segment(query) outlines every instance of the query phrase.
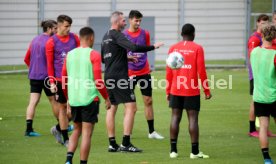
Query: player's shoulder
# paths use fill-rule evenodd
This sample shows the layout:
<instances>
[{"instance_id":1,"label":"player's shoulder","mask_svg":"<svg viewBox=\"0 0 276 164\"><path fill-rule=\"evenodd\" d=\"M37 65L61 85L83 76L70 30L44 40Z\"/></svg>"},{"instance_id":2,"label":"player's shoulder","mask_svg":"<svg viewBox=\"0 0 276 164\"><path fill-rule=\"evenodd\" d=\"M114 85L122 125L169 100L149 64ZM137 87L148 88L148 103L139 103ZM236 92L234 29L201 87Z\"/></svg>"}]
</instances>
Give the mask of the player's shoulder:
<instances>
[{"instance_id":1,"label":"player's shoulder","mask_svg":"<svg viewBox=\"0 0 276 164\"><path fill-rule=\"evenodd\" d=\"M202 45L195 42L192 42L193 46L196 48L204 49L203 48L203 46Z\"/></svg>"},{"instance_id":2,"label":"player's shoulder","mask_svg":"<svg viewBox=\"0 0 276 164\"><path fill-rule=\"evenodd\" d=\"M173 48L181 46L183 42L181 41L176 43L175 43L170 46L170 48Z\"/></svg>"},{"instance_id":3,"label":"player's shoulder","mask_svg":"<svg viewBox=\"0 0 276 164\"><path fill-rule=\"evenodd\" d=\"M260 41L261 37L260 34L259 34L255 32L256 33L254 33L250 36L248 41L251 42L253 41L256 42Z\"/></svg>"},{"instance_id":4,"label":"player's shoulder","mask_svg":"<svg viewBox=\"0 0 276 164\"><path fill-rule=\"evenodd\" d=\"M97 56L101 56L99 52L96 50L92 49L91 53L89 54Z\"/></svg>"},{"instance_id":5,"label":"player's shoulder","mask_svg":"<svg viewBox=\"0 0 276 164\"><path fill-rule=\"evenodd\" d=\"M143 31L148 34L150 33L149 30L141 28L139 29L142 31Z\"/></svg>"}]
</instances>

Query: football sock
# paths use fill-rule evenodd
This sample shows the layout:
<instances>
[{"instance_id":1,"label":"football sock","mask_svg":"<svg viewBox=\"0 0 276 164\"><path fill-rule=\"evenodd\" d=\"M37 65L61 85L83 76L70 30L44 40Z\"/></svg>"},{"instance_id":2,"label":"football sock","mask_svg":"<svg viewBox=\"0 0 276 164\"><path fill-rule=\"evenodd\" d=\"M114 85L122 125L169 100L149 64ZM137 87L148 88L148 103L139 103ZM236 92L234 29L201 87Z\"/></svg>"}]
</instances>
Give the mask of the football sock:
<instances>
[{"instance_id":1,"label":"football sock","mask_svg":"<svg viewBox=\"0 0 276 164\"><path fill-rule=\"evenodd\" d=\"M192 153L195 155L199 153L199 144L197 143L192 143Z\"/></svg>"},{"instance_id":2,"label":"football sock","mask_svg":"<svg viewBox=\"0 0 276 164\"><path fill-rule=\"evenodd\" d=\"M173 152L177 153L177 139L170 139L171 148L171 152Z\"/></svg>"},{"instance_id":3,"label":"football sock","mask_svg":"<svg viewBox=\"0 0 276 164\"><path fill-rule=\"evenodd\" d=\"M123 138L122 145L125 146L131 145L130 144L130 136L128 135L124 135Z\"/></svg>"},{"instance_id":4,"label":"football sock","mask_svg":"<svg viewBox=\"0 0 276 164\"><path fill-rule=\"evenodd\" d=\"M59 122L56 126L57 131L61 132L61 131L60 127Z\"/></svg>"},{"instance_id":5,"label":"football sock","mask_svg":"<svg viewBox=\"0 0 276 164\"><path fill-rule=\"evenodd\" d=\"M149 130L149 134L151 134L154 130L154 120L147 120Z\"/></svg>"},{"instance_id":6,"label":"football sock","mask_svg":"<svg viewBox=\"0 0 276 164\"><path fill-rule=\"evenodd\" d=\"M87 164L87 160L80 160L80 164Z\"/></svg>"},{"instance_id":7,"label":"football sock","mask_svg":"<svg viewBox=\"0 0 276 164\"><path fill-rule=\"evenodd\" d=\"M255 122L256 121L249 121L250 127L249 131L250 133L256 131Z\"/></svg>"},{"instance_id":8,"label":"football sock","mask_svg":"<svg viewBox=\"0 0 276 164\"><path fill-rule=\"evenodd\" d=\"M261 149L263 156L264 159L271 159L270 155L269 154L269 149L268 148L264 148L262 149Z\"/></svg>"},{"instance_id":9,"label":"football sock","mask_svg":"<svg viewBox=\"0 0 276 164\"><path fill-rule=\"evenodd\" d=\"M66 162L68 162L72 163L72 161L74 154L73 152L67 152Z\"/></svg>"},{"instance_id":10,"label":"football sock","mask_svg":"<svg viewBox=\"0 0 276 164\"><path fill-rule=\"evenodd\" d=\"M62 136L63 136L63 140L64 142L68 140L69 140L68 133L67 129L65 130L61 130Z\"/></svg>"},{"instance_id":11,"label":"football sock","mask_svg":"<svg viewBox=\"0 0 276 164\"><path fill-rule=\"evenodd\" d=\"M113 147L115 147L117 145L115 137L109 137L109 144Z\"/></svg>"},{"instance_id":12,"label":"football sock","mask_svg":"<svg viewBox=\"0 0 276 164\"><path fill-rule=\"evenodd\" d=\"M34 120L29 120L31 119L27 120L26 121L27 128L26 131L29 132L33 131L32 125L33 121Z\"/></svg>"}]
</instances>

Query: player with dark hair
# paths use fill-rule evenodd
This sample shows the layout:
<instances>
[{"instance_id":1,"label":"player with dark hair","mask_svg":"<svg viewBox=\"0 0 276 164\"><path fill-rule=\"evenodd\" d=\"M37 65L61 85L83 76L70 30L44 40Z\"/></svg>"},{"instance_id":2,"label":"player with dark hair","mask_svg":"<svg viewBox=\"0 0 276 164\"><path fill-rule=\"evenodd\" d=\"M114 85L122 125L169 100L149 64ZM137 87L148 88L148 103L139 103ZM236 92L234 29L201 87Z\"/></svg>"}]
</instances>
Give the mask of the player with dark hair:
<instances>
[{"instance_id":1,"label":"player with dark hair","mask_svg":"<svg viewBox=\"0 0 276 164\"><path fill-rule=\"evenodd\" d=\"M276 27L272 25L268 25L261 29L263 43L261 47L257 47L251 52L250 59L252 68L252 72L254 77L254 84L253 99L254 103L255 113L259 118L260 122L259 136L260 146L263 156L265 164L274 164L269 154L268 130L269 128L270 116L274 117L275 124L276 122L276 62L276 51L272 47L272 41L276 36Z\"/></svg>"},{"instance_id":2,"label":"player with dark hair","mask_svg":"<svg viewBox=\"0 0 276 164\"><path fill-rule=\"evenodd\" d=\"M204 90L205 95L205 99L210 99L212 97L209 89L206 72L204 58L204 52L202 46L198 45L193 41L195 37L195 27L191 24L185 24L182 28L181 36L183 37L183 40L171 46L168 53L169 54L175 51L183 55L184 61L184 65L179 69L173 70L167 66L166 71L166 75L167 85L166 89L167 99L169 102L169 107L172 108L172 112L170 130L170 141L171 145L170 158L178 158L177 143L179 131L179 125L181 121L183 110L186 109L188 120L188 124L189 132L191 140L191 150L190 157L191 159L202 158L209 158L209 156L204 154L199 151L199 134L198 117L200 109L200 91L198 81L198 76L200 77L201 83Z\"/></svg>"},{"instance_id":3,"label":"player with dark hair","mask_svg":"<svg viewBox=\"0 0 276 164\"><path fill-rule=\"evenodd\" d=\"M148 126L149 131L148 138L158 139L162 139L165 138L155 131L154 126L154 115L152 101L152 91L150 70L149 63L147 57L147 52L136 52L128 51L128 55L137 57L138 61L136 63L132 62L128 62L128 74L134 85L133 85L135 88L135 85L139 84L141 92L143 96L144 105L145 107L144 111L146 120L147 120ZM150 35L148 31L140 28L140 24L142 20L143 15L137 10L131 10L129 14L129 29L123 32L128 39L134 43L140 45L150 45Z\"/></svg>"},{"instance_id":4,"label":"player with dark hair","mask_svg":"<svg viewBox=\"0 0 276 164\"><path fill-rule=\"evenodd\" d=\"M80 151L80 164L86 164L89 156L90 147L91 143L91 138L93 133L94 125L98 122L99 104L98 90L106 101L106 107L110 109L110 103L104 83L101 77L101 58L100 54L96 51L92 49L94 41L94 31L89 27L84 27L79 31L80 37L80 47L69 51L63 66L62 74L63 80L63 89L66 83L67 86L68 92L68 100L71 107L72 118L74 122L74 129L72 134L70 137L68 149L67 154L66 164L72 164L72 159L75 151L78 145L78 141L80 136L82 136ZM68 80L68 83L64 80Z\"/></svg>"},{"instance_id":5,"label":"player with dark hair","mask_svg":"<svg viewBox=\"0 0 276 164\"><path fill-rule=\"evenodd\" d=\"M272 22L275 27L276 25L276 9L274 12L273 10L272 17ZM276 51L276 37L274 40L273 38L272 45L273 49L275 49Z\"/></svg>"},{"instance_id":6,"label":"player with dark hair","mask_svg":"<svg viewBox=\"0 0 276 164\"><path fill-rule=\"evenodd\" d=\"M58 101L59 117L59 122L56 126L52 127L51 132L55 137L58 143L60 143L66 146L68 145L68 120L67 113L66 109L67 109L66 105L67 101L62 90L61 83L61 76L63 63L67 53L71 50L79 46L80 42L78 36L70 32L70 28L72 23L72 19L66 15L59 15L57 18L58 25L57 34L53 35L46 43L46 49L47 63L48 75L50 79L50 88L52 93L56 93L57 103ZM61 134L63 137L63 141L59 139Z\"/></svg>"},{"instance_id":7,"label":"player with dark hair","mask_svg":"<svg viewBox=\"0 0 276 164\"><path fill-rule=\"evenodd\" d=\"M258 18L256 24L257 22L257 29L250 37L248 41L247 47L248 49L248 59L251 59L250 58L250 54L251 52L255 47L262 46L262 41L261 30L264 25L268 24L269 20L269 18L267 15L263 14L260 14ZM256 129L255 123L256 117L254 113L254 109L253 100L250 105L249 118L249 131L248 135L254 137L258 137L259 135L257 130ZM254 82L252 72L250 61L251 60L248 60L248 69L250 85L250 95L253 95Z\"/></svg>"},{"instance_id":8,"label":"player with dark hair","mask_svg":"<svg viewBox=\"0 0 276 164\"><path fill-rule=\"evenodd\" d=\"M44 85L44 80L48 77L47 70L47 65L45 51L45 45L47 41L52 35L56 33L57 29L57 22L53 20L47 20L40 23L43 30L43 33L35 37L32 41L26 53L24 61L29 68L29 72L28 77L30 80L30 98L26 113L26 127L25 136L39 136L41 135L33 130L33 121L36 107L40 99L42 90L42 88L47 96L52 107L53 112L56 118L58 118L58 113L57 104L55 101L54 96L49 89L49 85L48 87Z\"/></svg>"},{"instance_id":9,"label":"player with dark hair","mask_svg":"<svg viewBox=\"0 0 276 164\"><path fill-rule=\"evenodd\" d=\"M131 144L130 139L130 135L132 131L133 127L136 110L136 100L133 91L130 87L129 79L128 74L128 61L131 60L137 63L137 58L133 57L128 57L127 50L130 50L134 52L144 52L156 49L163 45L163 43L157 43L151 46L136 45L129 41L121 32L126 25L125 19L122 12L116 11L112 13L110 20L111 22L111 29L107 31L103 38L101 48L101 53L103 61L105 65L105 75L104 80L107 87L108 93L111 103L111 108L107 110L106 119L106 123L108 134L109 140L109 144L108 152L115 152L119 151L126 152L141 152L142 150L138 148ZM115 116L119 103L123 103L125 108L124 119L123 141L120 147L117 145L115 137ZM121 85L123 82L123 86Z\"/></svg>"}]
</instances>

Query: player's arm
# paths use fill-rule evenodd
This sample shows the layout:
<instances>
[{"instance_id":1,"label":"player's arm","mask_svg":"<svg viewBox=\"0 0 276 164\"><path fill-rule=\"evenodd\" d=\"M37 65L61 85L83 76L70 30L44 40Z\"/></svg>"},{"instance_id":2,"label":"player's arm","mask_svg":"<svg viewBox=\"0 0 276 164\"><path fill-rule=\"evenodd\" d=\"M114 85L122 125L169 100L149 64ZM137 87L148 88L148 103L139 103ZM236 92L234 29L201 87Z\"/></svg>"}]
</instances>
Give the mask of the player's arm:
<instances>
[{"instance_id":1,"label":"player's arm","mask_svg":"<svg viewBox=\"0 0 276 164\"><path fill-rule=\"evenodd\" d=\"M157 48L158 48L164 44L162 43L157 43L153 45L149 46L147 46L137 45L128 40L122 33L118 33L114 34L118 36L115 36L115 37L117 41L117 44L126 49L134 52L145 52L153 50Z\"/></svg>"},{"instance_id":2,"label":"player's arm","mask_svg":"<svg viewBox=\"0 0 276 164\"><path fill-rule=\"evenodd\" d=\"M50 89L52 93L56 93L57 92L57 88L55 84L54 73L54 42L53 38L50 38L46 43L45 48L47 64L47 70L50 83Z\"/></svg>"},{"instance_id":3,"label":"player's arm","mask_svg":"<svg viewBox=\"0 0 276 164\"><path fill-rule=\"evenodd\" d=\"M167 66L166 67L166 97L169 102L169 96L171 88L172 83L173 75L172 69ZM173 51L170 49L168 53L169 54Z\"/></svg>"},{"instance_id":4,"label":"player's arm","mask_svg":"<svg viewBox=\"0 0 276 164\"><path fill-rule=\"evenodd\" d=\"M254 48L259 46L260 44L260 40L257 38L253 36L251 37L250 37L248 41L248 46L247 44L248 48L248 56L250 59L250 55L252 51Z\"/></svg>"},{"instance_id":5,"label":"player's arm","mask_svg":"<svg viewBox=\"0 0 276 164\"><path fill-rule=\"evenodd\" d=\"M92 51L90 55L90 59L93 66L93 72L95 84L96 87L102 96L106 101L106 108L109 109L111 105L109 99L106 87L105 88L104 82L101 76L101 56L98 52L94 51Z\"/></svg>"},{"instance_id":6,"label":"player's arm","mask_svg":"<svg viewBox=\"0 0 276 164\"><path fill-rule=\"evenodd\" d=\"M276 70L276 55L274 59L274 65Z\"/></svg>"},{"instance_id":7,"label":"player's arm","mask_svg":"<svg viewBox=\"0 0 276 164\"><path fill-rule=\"evenodd\" d=\"M197 51L197 64L198 72L201 82L201 84L203 88L205 94L205 98L208 99L212 98L211 97L211 95L208 82L206 70L205 65L204 55L204 51L202 47L200 47Z\"/></svg>"},{"instance_id":8,"label":"player's arm","mask_svg":"<svg viewBox=\"0 0 276 164\"><path fill-rule=\"evenodd\" d=\"M67 57L66 59L65 57L64 62L62 69L62 78L61 83L62 81L62 87L64 94L67 100L68 98L68 88L67 83L68 85L67 69L67 63L66 65Z\"/></svg>"},{"instance_id":9,"label":"player's arm","mask_svg":"<svg viewBox=\"0 0 276 164\"><path fill-rule=\"evenodd\" d=\"M31 50L31 45L30 45L25 55L24 61L27 66L29 67L30 65L30 57L31 53L30 48Z\"/></svg>"},{"instance_id":10,"label":"player's arm","mask_svg":"<svg viewBox=\"0 0 276 164\"><path fill-rule=\"evenodd\" d=\"M145 31L146 37L146 45L149 46L150 46L150 34L147 30Z\"/></svg>"},{"instance_id":11,"label":"player's arm","mask_svg":"<svg viewBox=\"0 0 276 164\"><path fill-rule=\"evenodd\" d=\"M80 41L79 37L75 34L74 35L77 45L78 48L80 45Z\"/></svg>"}]
</instances>

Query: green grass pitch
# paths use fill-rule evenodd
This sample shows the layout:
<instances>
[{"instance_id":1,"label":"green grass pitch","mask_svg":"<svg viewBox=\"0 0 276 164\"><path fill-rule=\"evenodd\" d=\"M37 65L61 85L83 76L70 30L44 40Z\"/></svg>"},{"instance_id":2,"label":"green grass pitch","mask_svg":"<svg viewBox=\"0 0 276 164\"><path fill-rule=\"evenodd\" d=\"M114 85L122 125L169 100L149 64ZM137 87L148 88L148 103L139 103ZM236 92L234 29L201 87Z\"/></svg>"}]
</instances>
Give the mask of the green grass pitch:
<instances>
[{"instance_id":1,"label":"green grass pitch","mask_svg":"<svg viewBox=\"0 0 276 164\"><path fill-rule=\"evenodd\" d=\"M202 94L201 109L199 120L200 130L200 149L205 153L210 155L210 159L189 160L189 155L191 147L187 127L187 121L186 114L183 116L178 141L178 150L179 158L170 160L169 155L170 148L169 139L170 110L165 99L165 89L155 89L153 93L155 121L155 129L166 137L164 140L151 140L147 138L147 125L144 117L143 106L140 91L136 89L138 111L135 118L135 123L132 137L132 141L137 147L141 148L145 151L139 154L121 153L107 153L108 141L105 125L105 110L102 103L99 118L99 123L96 125L92 139L92 147L89 158L89 163L95 163L99 164L108 163L120 164L124 163L143 164L172 163L198 164L196 163L213 164L221 163L228 164L234 164L238 163L247 164L257 164L263 162L258 139L247 137L248 127L248 119L249 105L251 98L249 95L248 76L246 70L218 71L208 70L208 76L214 75L215 80L222 79L228 80L230 75L232 75L232 89L216 89L211 90L213 97L210 101L205 101ZM43 135L35 138L24 137L25 125L25 114L29 96L29 84L26 73L17 75L0 75L0 117L4 118L0 122L0 163L10 163L31 164L29 163L44 164L48 163L55 164L65 163L66 148L56 143L54 138L50 133L50 127L57 123L52 114L47 98L43 95L37 109L34 121L34 129ZM118 142L121 143L122 135L123 110L121 104L116 116L116 137ZM276 138L270 138L270 156L276 160ZM165 75L164 71L151 73L157 79L164 79ZM74 157L74 163L79 163L79 149L77 150ZM276 126L272 120L270 130L276 134Z\"/></svg>"}]
</instances>

